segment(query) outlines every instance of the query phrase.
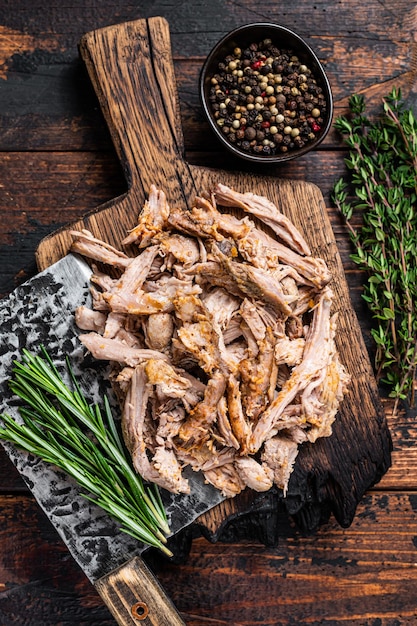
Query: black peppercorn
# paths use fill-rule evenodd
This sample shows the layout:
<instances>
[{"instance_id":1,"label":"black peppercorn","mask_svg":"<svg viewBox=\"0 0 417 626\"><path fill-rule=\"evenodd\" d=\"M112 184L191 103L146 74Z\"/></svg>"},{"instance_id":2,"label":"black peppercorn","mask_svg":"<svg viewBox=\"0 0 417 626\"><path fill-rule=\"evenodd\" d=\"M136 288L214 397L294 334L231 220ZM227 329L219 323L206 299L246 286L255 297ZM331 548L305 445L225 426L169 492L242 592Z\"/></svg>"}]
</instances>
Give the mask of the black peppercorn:
<instances>
[{"instance_id":1,"label":"black peppercorn","mask_svg":"<svg viewBox=\"0 0 417 626\"><path fill-rule=\"evenodd\" d=\"M250 126L246 128L245 133L245 138L249 141L253 141L256 137L257 134L255 129L252 127Z\"/></svg>"}]
</instances>

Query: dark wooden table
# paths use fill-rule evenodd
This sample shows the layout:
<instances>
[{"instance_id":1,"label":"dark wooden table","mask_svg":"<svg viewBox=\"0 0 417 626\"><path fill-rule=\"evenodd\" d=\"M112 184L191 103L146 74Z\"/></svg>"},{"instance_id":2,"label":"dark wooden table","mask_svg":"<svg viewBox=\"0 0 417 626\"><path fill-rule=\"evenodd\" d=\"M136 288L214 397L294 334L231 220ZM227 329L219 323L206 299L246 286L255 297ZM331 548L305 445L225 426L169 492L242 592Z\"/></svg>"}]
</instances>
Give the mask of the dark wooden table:
<instances>
[{"instance_id":1,"label":"dark wooden table","mask_svg":"<svg viewBox=\"0 0 417 626\"><path fill-rule=\"evenodd\" d=\"M234 27L253 21L271 21L283 24L304 36L324 63L334 92L336 115L346 111L351 92L364 93L371 114L379 111L382 96L397 85L411 105L417 104L416 69L417 6L410 0L329 1L283 0L279 2L246 0L239 3L221 0L177 2L73 0L70 4L55 0L14 0L0 5L0 294L4 296L36 271L34 252L38 243L47 234L126 190L126 184L95 96L76 48L84 32L115 23L161 14L169 21L187 158L191 163L251 171L221 151L203 121L197 90L198 76L204 57L219 38ZM417 624L417 416L400 412L394 420L390 401L383 400L394 443L392 467L379 484L364 496L350 529L341 529L332 518L312 536L302 536L288 519L281 519L279 545L269 548L252 539L230 541L231 533L214 545L202 537L195 537L188 557L181 565L154 558L152 567L189 626L327 624L348 624L378 626ZM115 624L95 590L72 559L4 453L0 451L0 626L39 626ZM270 168L268 174L313 182L322 190L343 261L352 298L367 345L371 348L368 314L360 298L363 277L350 260L347 234L330 200L331 185L344 171L344 150L340 139L333 130L316 152L280 167Z\"/></svg>"}]
</instances>

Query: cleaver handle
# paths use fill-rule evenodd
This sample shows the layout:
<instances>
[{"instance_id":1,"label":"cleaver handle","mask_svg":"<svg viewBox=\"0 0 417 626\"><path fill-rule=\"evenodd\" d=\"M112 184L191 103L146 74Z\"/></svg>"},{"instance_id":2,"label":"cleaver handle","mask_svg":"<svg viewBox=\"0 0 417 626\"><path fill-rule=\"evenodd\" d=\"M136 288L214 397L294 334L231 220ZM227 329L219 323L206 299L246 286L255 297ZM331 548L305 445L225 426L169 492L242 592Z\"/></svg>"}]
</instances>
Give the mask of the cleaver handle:
<instances>
[{"instance_id":1,"label":"cleaver handle","mask_svg":"<svg viewBox=\"0 0 417 626\"><path fill-rule=\"evenodd\" d=\"M185 622L181 618L173 604L155 577L140 557L134 557L124 565L96 581L95 587L119 625L124 626L185 626Z\"/></svg>"}]
</instances>

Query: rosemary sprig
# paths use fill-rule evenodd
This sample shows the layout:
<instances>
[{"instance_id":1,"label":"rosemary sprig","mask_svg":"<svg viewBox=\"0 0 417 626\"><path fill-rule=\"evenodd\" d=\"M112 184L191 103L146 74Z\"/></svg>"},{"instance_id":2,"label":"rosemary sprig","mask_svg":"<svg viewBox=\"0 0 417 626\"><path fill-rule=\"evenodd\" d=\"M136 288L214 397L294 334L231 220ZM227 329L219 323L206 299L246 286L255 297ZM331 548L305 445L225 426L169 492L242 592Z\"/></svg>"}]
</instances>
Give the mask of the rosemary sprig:
<instances>
[{"instance_id":1,"label":"rosemary sprig","mask_svg":"<svg viewBox=\"0 0 417 626\"><path fill-rule=\"evenodd\" d=\"M19 408L23 423L19 423L7 414L1 415L0 439L10 442L62 470L74 479L87 492L82 495L95 503L121 524L121 530L144 543L158 548L167 554L172 555L164 543L170 531L158 488L154 485L144 484L140 476L133 470L129 456L123 445L113 418L108 398L104 396L104 410L96 404L89 404L81 389L67 357L66 364L73 389L67 386L43 346L39 356L23 350L22 362L15 361L10 386L12 390L25 404Z\"/></svg>"},{"instance_id":2,"label":"rosemary sprig","mask_svg":"<svg viewBox=\"0 0 417 626\"><path fill-rule=\"evenodd\" d=\"M412 110L405 107L400 90L394 88L384 100L381 117L372 122L365 114L364 98L355 94L349 99L350 117L341 116L335 120L335 128L342 134L349 149L349 156L345 160L349 175L347 182L342 178L335 183L332 196L336 206L344 217L355 252L351 257L355 263L367 272L368 278L364 286L363 297L372 313L373 325L371 332L376 345L375 366L377 378L388 385L391 397L396 399L394 409L396 413L398 400L407 400L412 407L415 402L415 387L417 363L417 120ZM356 220L357 212L362 219Z\"/></svg>"}]
</instances>

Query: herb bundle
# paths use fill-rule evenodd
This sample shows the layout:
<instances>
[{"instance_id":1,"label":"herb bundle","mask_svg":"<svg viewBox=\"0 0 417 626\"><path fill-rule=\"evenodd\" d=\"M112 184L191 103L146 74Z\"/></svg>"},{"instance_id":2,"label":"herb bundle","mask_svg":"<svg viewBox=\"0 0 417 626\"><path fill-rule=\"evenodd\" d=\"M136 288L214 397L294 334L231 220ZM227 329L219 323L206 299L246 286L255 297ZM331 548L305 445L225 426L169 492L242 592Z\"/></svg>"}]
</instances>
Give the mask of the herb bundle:
<instances>
[{"instance_id":1,"label":"herb bundle","mask_svg":"<svg viewBox=\"0 0 417 626\"><path fill-rule=\"evenodd\" d=\"M393 89L383 102L383 114L374 123L366 117L364 98L355 94L349 99L350 116L336 118L335 127L344 137L350 154L345 160L349 175L348 182L341 178L335 184L332 196L336 206L344 216L355 251L351 256L354 262L367 272L368 278L364 286L363 297L372 313L373 325L371 332L376 345L375 367L377 379L389 386L390 397L396 398L394 413L401 398L414 406L417 361L417 121L412 111L406 108L399 90ZM360 213L363 219L355 224L355 213ZM347 195L353 190L354 197Z\"/></svg>"},{"instance_id":2,"label":"herb bundle","mask_svg":"<svg viewBox=\"0 0 417 626\"><path fill-rule=\"evenodd\" d=\"M96 404L89 404L82 392L67 357L66 363L73 389L66 385L45 349L41 348L41 355L36 356L24 350L22 362L15 361L10 386L12 390L25 404L18 409L23 423L18 423L8 414L1 415L4 426L0 428L0 439L7 441L57 467L73 478L86 492L84 497L94 502L122 525L120 529L144 543L158 548L167 554L172 555L165 545L169 529L158 489L155 485L145 485L139 475L133 470L129 456L123 445L113 418L108 399L104 396L104 411Z\"/></svg>"}]
</instances>

